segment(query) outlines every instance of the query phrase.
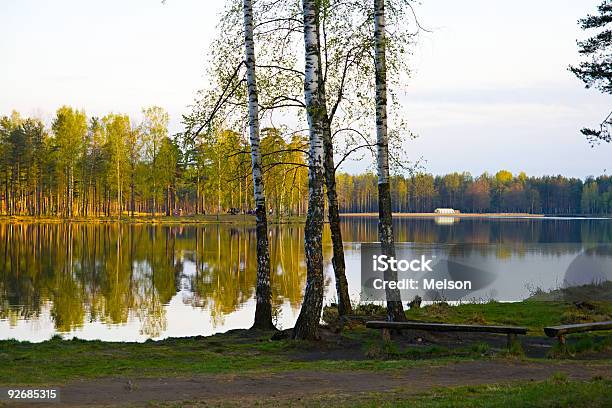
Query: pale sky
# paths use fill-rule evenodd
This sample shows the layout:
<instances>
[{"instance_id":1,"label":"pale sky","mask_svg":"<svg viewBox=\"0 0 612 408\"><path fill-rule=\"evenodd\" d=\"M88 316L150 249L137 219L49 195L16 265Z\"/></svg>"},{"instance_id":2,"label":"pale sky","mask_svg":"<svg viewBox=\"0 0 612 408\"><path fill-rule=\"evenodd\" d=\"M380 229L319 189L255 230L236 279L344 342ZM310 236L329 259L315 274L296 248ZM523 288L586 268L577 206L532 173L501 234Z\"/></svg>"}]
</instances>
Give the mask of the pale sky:
<instances>
[{"instance_id":1,"label":"pale sky","mask_svg":"<svg viewBox=\"0 0 612 408\"><path fill-rule=\"evenodd\" d=\"M576 39L581 36L576 20L594 11L600 0L425 0L416 8L422 24L434 32L421 35L410 63L415 71L401 97L406 120L419 139L405 143L410 158L425 157L425 170L438 174L454 171L470 171L475 175L504 168L513 172L526 171L529 175L560 174L580 177L612 171L612 146L604 145L592 150L578 130L585 126L596 126L612 108L611 98L585 88L566 68L577 61ZM26 115L38 115L49 121L56 109L65 104L85 109L89 115L103 115L109 112L125 112L139 120L140 108L152 105L164 106L171 115L171 132L181 131L180 115L188 112L196 91L205 86L204 68L209 43L215 32L216 17L224 1L206 0L168 0L164 6L160 0L109 0L101 1L53 0L0 0L0 115L15 109ZM361 171L363 164L348 164L347 171Z\"/></svg>"}]
</instances>

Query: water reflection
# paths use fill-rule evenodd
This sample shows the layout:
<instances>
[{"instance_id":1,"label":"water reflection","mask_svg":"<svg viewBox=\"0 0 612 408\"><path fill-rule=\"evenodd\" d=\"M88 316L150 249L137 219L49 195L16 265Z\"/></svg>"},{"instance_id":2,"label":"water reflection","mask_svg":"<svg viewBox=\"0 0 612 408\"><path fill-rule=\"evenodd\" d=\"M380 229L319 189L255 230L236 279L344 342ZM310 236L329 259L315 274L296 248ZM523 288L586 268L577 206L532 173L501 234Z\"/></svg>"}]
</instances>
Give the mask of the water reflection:
<instances>
[{"instance_id":1,"label":"water reflection","mask_svg":"<svg viewBox=\"0 0 612 408\"><path fill-rule=\"evenodd\" d=\"M145 337L158 338L167 328L166 306L179 293L184 304L208 310L214 324L223 324L223 318L247 304L253 297L256 272L255 233L253 228L216 225L193 227L144 226L111 224L0 224L0 317L14 327L21 320L36 320L47 307L57 332L70 332L90 322L99 322L111 325L126 324L132 318L140 322L139 333ZM293 309L299 308L305 279L305 265L303 261L302 227L275 227L270 230L273 300L273 306L278 307L286 303Z\"/></svg>"},{"instance_id":2,"label":"water reflection","mask_svg":"<svg viewBox=\"0 0 612 408\"><path fill-rule=\"evenodd\" d=\"M80 337L122 340L138 340L178 335L208 334L233 328L248 327L252 318L256 265L254 228L228 225L172 226L54 223L46 224L0 223L0 338L44 340L55 332L75 334ZM468 256L463 251L475 251L508 262L528 256L544 260L566 256L575 257L582 245L533 245L540 243L612 243L612 224L609 220L527 219L463 219L450 225L441 225L433 219L396 219L395 230L398 242L433 244L461 243L494 245L454 245L455 256ZM280 325L290 326L296 317L302 298L306 274L303 256L303 227L294 225L281 225L270 228L273 303ZM377 241L377 222L375 218L352 217L343 219L343 236L347 242ZM357 298L360 284L357 247L347 245L348 278L352 296ZM330 270L330 241L326 230L324 241L327 282L326 296L329 302L334 298L333 275Z\"/></svg>"},{"instance_id":3,"label":"water reflection","mask_svg":"<svg viewBox=\"0 0 612 408\"><path fill-rule=\"evenodd\" d=\"M440 217L436 217L434 218L434 222L438 225L452 225L459 222L461 218L453 217L442 216Z\"/></svg>"}]
</instances>

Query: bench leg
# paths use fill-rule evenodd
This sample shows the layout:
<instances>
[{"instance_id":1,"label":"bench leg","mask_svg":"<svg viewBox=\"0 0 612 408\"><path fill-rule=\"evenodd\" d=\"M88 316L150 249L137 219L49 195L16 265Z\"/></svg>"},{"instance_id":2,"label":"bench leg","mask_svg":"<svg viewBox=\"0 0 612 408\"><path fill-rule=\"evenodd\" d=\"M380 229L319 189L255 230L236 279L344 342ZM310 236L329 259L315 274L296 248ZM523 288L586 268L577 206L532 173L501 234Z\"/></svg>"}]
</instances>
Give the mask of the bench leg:
<instances>
[{"instance_id":1,"label":"bench leg","mask_svg":"<svg viewBox=\"0 0 612 408\"><path fill-rule=\"evenodd\" d=\"M560 335L556 338L558 338L559 349L562 355L563 354L569 354L566 343L566 340L564 335Z\"/></svg>"},{"instance_id":2,"label":"bench leg","mask_svg":"<svg viewBox=\"0 0 612 408\"><path fill-rule=\"evenodd\" d=\"M385 328L383 328L382 331L382 337L383 341L388 342L391 340L390 331L389 329Z\"/></svg>"}]
</instances>

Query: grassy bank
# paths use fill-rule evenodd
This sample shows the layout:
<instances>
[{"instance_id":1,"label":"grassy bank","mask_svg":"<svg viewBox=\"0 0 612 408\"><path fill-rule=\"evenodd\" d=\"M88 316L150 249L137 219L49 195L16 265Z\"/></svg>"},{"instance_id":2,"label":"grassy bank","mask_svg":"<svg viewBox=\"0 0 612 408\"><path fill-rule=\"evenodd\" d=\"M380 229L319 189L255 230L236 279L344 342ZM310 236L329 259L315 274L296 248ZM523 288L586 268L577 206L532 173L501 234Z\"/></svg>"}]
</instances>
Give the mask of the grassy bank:
<instances>
[{"instance_id":1,"label":"grassy bank","mask_svg":"<svg viewBox=\"0 0 612 408\"><path fill-rule=\"evenodd\" d=\"M357 323L346 326L342 334L330 329L322 330L323 339L317 342L301 342L284 339L271 341L271 333L255 333L242 330L206 337L171 339L141 343L115 343L99 341L63 340L58 336L41 343L20 342L11 340L0 341L0 383L46 383L84 378L115 376L185 376L183 375L256 372L263 373L296 370L392 370L421 365L441 365L453 362L479 359L516 358L505 350L505 337L496 335L458 334L442 336L425 333L397 336L391 344L383 343L378 332ZM555 340L543 337L543 326L579 321L612 318L612 305L608 303L597 304L596 308L583 312L570 302L530 302L467 304L456 306L437 304L407 312L408 317L415 320L460 323L500 324L528 326L530 336L521 339L527 348L530 342L548 344L552 350ZM602 332L594 336L587 334L570 336L568 342L573 351L591 353L591 359L610 358L608 353L612 348L612 335ZM379 310L375 305L357 307L357 313L374 317ZM333 320L333 313L327 308L323 319ZM534 356L547 357L544 353Z\"/></svg>"},{"instance_id":2,"label":"grassy bank","mask_svg":"<svg viewBox=\"0 0 612 408\"><path fill-rule=\"evenodd\" d=\"M507 303L502 303L493 301L482 304L472 303L453 307L445 303L437 303L423 308L407 311L408 319L436 322L473 324L494 325L510 325L527 327L530 335L543 335L543 327L564 324L569 324L608 320L612 320L612 302L591 302L588 307L578 307L571 302L549 301L530 301Z\"/></svg>"},{"instance_id":3,"label":"grassy bank","mask_svg":"<svg viewBox=\"0 0 612 408\"><path fill-rule=\"evenodd\" d=\"M345 360L346 355L339 352L339 348L324 341L317 344L286 340L270 341L271 333L251 333L243 330L207 337L178 338L140 343L114 343L98 341L64 340L58 337L41 343L0 341L0 384L38 384L62 382L75 379L119 376L158 377L171 377L202 374L269 373L296 370L384 370L405 368L421 364L444 364L454 361L475 358L477 354L464 353L454 356L432 356L427 361L374 359L359 359ZM369 342L354 342L356 337L369 338L372 333L364 330L345 338L343 347L360 347Z\"/></svg>"}]
</instances>

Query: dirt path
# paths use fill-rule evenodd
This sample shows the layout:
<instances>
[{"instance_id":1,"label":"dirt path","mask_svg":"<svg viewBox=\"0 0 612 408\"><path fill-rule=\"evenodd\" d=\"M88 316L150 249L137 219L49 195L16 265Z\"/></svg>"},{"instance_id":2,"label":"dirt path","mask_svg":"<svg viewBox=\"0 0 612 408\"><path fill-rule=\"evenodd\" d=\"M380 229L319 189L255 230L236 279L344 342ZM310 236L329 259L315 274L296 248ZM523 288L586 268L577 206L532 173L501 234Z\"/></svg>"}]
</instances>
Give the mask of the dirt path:
<instances>
[{"instance_id":1,"label":"dirt path","mask_svg":"<svg viewBox=\"0 0 612 408\"><path fill-rule=\"evenodd\" d=\"M238 403L262 399L311 397L313 390L319 395L382 391L401 388L403 392L420 392L435 387L503 383L546 379L556 372L562 372L572 379L590 379L596 376L612 379L612 365L593 365L577 362L546 363L494 361L472 361L444 365L420 367L390 372L362 371L299 371L268 374L198 376L189 378L143 378L139 379L111 378L73 382L61 388L61 406L96 406L143 405L151 401L205 401L213 405L217 402Z\"/></svg>"}]
</instances>

